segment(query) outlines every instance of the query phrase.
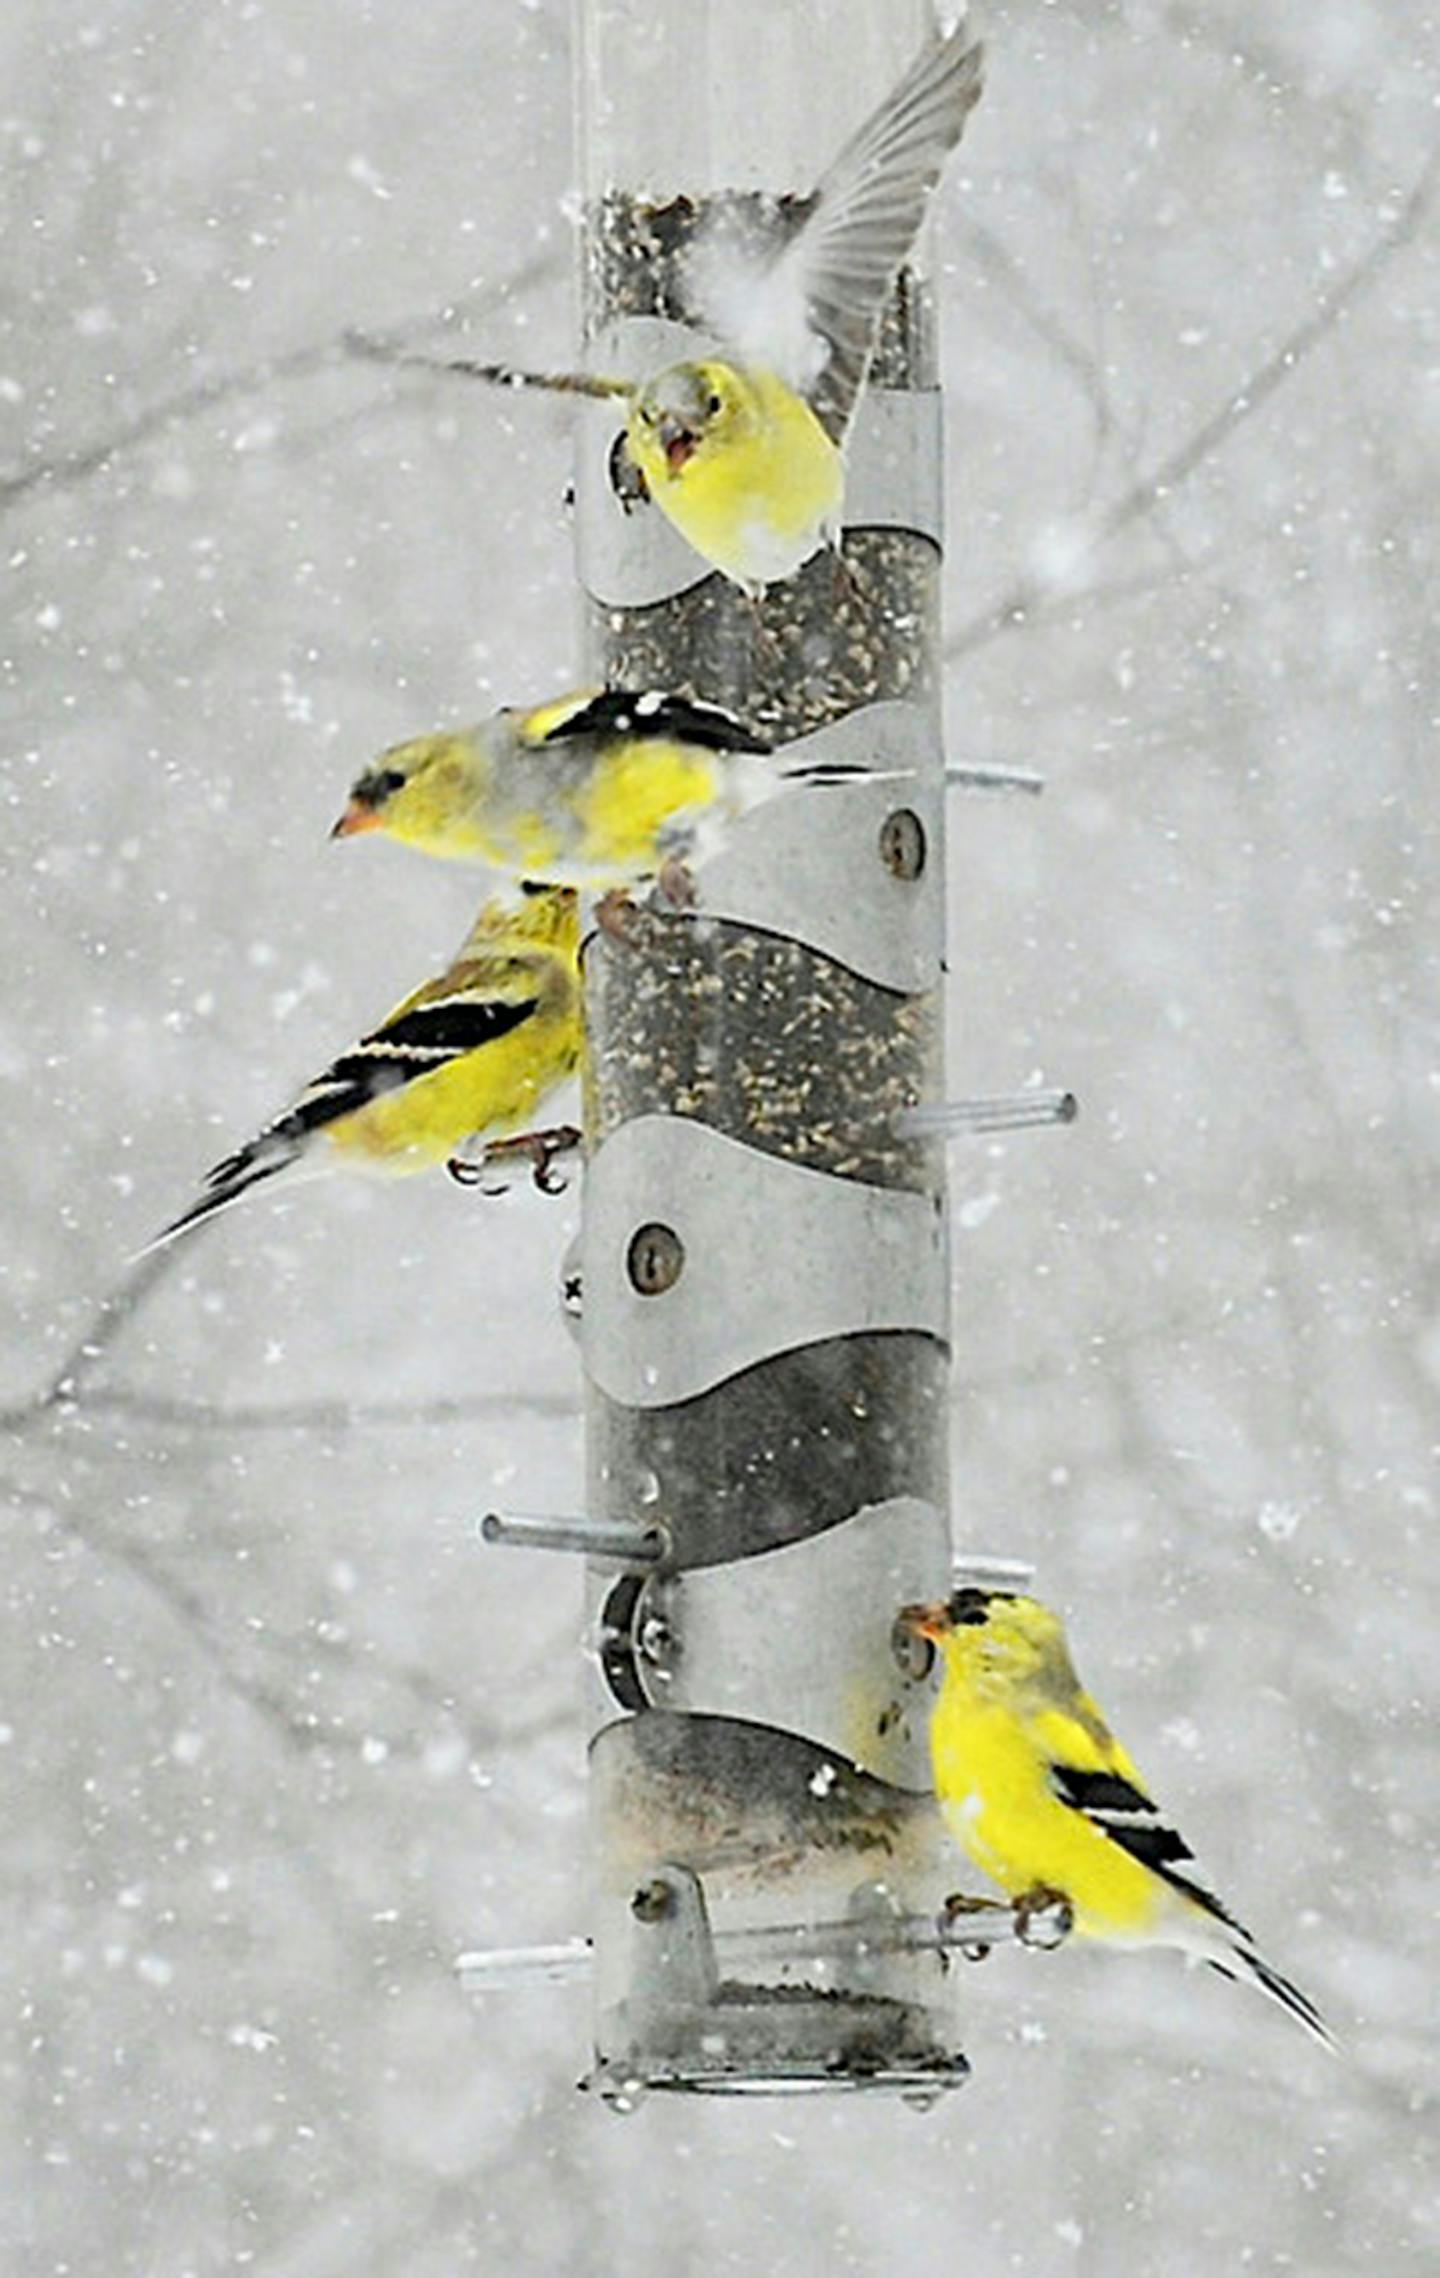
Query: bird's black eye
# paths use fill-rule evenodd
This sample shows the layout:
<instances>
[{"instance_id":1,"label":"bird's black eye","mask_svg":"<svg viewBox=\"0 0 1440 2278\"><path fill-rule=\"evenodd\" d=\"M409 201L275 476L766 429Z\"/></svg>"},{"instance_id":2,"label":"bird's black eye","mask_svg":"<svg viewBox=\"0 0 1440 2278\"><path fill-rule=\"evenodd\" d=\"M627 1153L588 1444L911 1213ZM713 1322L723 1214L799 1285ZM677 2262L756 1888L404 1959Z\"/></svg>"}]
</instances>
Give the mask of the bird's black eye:
<instances>
[{"instance_id":1,"label":"bird's black eye","mask_svg":"<svg viewBox=\"0 0 1440 2278\"><path fill-rule=\"evenodd\" d=\"M983 1626L988 1618L989 1594L971 1585L957 1590L949 1601L948 1610L951 1621L955 1626Z\"/></svg>"},{"instance_id":2,"label":"bird's black eye","mask_svg":"<svg viewBox=\"0 0 1440 2278\"><path fill-rule=\"evenodd\" d=\"M706 406L707 415L713 417L719 414L723 407L722 400L719 394L712 392L707 399Z\"/></svg>"},{"instance_id":3,"label":"bird's black eye","mask_svg":"<svg viewBox=\"0 0 1440 2278\"><path fill-rule=\"evenodd\" d=\"M407 778L402 770L391 768L375 768L364 775L356 782L352 795L359 802L372 808L381 805L405 785Z\"/></svg>"}]
</instances>

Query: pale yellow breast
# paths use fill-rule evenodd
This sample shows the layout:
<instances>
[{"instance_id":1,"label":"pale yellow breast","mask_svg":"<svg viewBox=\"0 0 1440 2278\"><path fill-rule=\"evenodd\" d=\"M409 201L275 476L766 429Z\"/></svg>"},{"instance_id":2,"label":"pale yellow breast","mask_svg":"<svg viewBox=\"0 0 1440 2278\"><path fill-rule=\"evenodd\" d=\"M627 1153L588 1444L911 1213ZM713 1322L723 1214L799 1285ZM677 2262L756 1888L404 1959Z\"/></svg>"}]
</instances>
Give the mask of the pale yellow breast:
<instances>
[{"instance_id":1,"label":"pale yellow breast","mask_svg":"<svg viewBox=\"0 0 1440 2278\"><path fill-rule=\"evenodd\" d=\"M806 402L771 374L749 373L757 416L740 435L706 438L685 465L674 472L636 421L629 439L654 499L696 549L713 564L743 583L766 583L790 574L822 543L826 530L838 524L843 502L844 459Z\"/></svg>"}]
</instances>

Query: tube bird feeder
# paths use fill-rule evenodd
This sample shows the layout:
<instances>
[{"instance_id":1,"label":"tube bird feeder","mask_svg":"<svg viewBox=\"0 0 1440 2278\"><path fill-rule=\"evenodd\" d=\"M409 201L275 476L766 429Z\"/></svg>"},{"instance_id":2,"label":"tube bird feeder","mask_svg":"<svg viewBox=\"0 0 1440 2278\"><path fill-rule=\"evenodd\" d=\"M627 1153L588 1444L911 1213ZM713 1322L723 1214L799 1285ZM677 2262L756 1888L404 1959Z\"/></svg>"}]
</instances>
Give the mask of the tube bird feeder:
<instances>
[{"instance_id":1,"label":"tube bird feeder","mask_svg":"<svg viewBox=\"0 0 1440 2278\"><path fill-rule=\"evenodd\" d=\"M593 1726L590 1759L596 2087L622 2107L653 2088L721 2092L888 2088L928 2099L966 2074L934 1951L879 1928L923 1914L946 1884L925 1746L926 1672L896 1659L894 1608L949 1587L946 1136L905 1113L943 1100L944 759L939 716L940 416L931 299L918 255L897 280L849 446L844 564L820 554L756 604L705 565L652 507L616 493L616 406L586 403L579 445L577 520L586 651L595 678L720 702L770 739L891 771L889 778L793 794L744 819L698 877L695 911L638 910L624 941L598 933L587 946L587 1168L577 1266L587 1411ZM698 352L689 254L715 215L777 244L796 223L822 170L934 28L919 0L577 0L575 57L583 202L583 324L591 367L635 376Z\"/></svg>"}]
</instances>

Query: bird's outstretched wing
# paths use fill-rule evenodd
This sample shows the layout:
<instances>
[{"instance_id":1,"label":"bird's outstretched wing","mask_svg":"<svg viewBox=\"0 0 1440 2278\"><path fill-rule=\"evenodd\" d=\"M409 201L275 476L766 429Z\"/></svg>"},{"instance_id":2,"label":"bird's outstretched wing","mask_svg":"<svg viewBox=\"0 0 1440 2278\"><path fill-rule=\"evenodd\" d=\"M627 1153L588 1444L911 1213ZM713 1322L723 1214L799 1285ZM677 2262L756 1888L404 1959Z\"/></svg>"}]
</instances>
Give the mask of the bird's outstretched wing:
<instances>
[{"instance_id":1,"label":"bird's outstretched wing","mask_svg":"<svg viewBox=\"0 0 1440 2278\"><path fill-rule=\"evenodd\" d=\"M947 37L930 41L885 100L847 143L822 177L811 210L784 250L760 273L720 241L699 256L697 291L707 317L746 362L770 368L805 395L833 442L842 443L870 362L887 296L920 230L929 198L982 90L983 50L962 23Z\"/></svg>"}]
</instances>

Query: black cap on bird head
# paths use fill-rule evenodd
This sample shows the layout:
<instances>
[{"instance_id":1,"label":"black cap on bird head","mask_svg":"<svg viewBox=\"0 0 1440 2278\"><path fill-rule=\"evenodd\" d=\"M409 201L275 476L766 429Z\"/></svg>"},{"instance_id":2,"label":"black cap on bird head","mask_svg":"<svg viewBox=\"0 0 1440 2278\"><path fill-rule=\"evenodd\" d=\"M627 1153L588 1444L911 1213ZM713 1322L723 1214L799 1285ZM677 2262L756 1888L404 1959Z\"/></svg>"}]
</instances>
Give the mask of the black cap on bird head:
<instances>
[{"instance_id":1,"label":"black cap on bird head","mask_svg":"<svg viewBox=\"0 0 1440 2278\"><path fill-rule=\"evenodd\" d=\"M975 1585L960 1585L944 1601L906 1605L897 1619L904 1628L935 1643L957 1628L986 1626L993 1605L1014 1602L1015 1592L988 1589Z\"/></svg>"},{"instance_id":2,"label":"black cap on bird head","mask_svg":"<svg viewBox=\"0 0 1440 2278\"><path fill-rule=\"evenodd\" d=\"M998 1600L1009 1601L1015 1593L990 1590L974 1585L962 1585L954 1591L946 1604L946 1610L951 1626L983 1626L988 1619L991 1605Z\"/></svg>"},{"instance_id":3,"label":"black cap on bird head","mask_svg":"<svg viewBox=\"0 0 1440 2278\"><path fill-rule=\"evenodd\" d=\"M396 791L403 787L406 777L403 771L376 766L361 775L352 788L347 808L331 829L331 838L341 838L380 828L382 810Z\"/></svg>"}]
</instances>

